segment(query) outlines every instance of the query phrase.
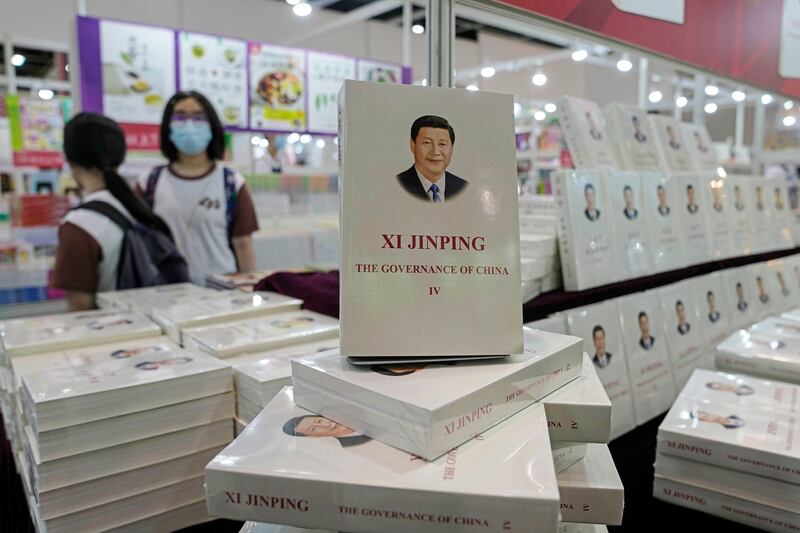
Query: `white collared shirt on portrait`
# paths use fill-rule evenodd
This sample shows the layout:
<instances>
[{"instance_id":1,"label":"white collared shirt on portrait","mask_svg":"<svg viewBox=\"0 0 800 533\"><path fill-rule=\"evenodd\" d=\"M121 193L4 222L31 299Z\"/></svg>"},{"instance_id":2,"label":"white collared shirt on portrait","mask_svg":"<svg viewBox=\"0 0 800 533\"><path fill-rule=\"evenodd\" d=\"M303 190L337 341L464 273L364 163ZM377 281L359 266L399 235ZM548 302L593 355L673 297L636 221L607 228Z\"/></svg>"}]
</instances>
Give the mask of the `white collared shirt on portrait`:
<instances>
[{"instance_id":1,"label":"white collared shirt on portrait","mask_svg":"<svg viewBox=\"0 0 800 533\"><path fill-rule=\"evenodd\" d=\"M415 165L414 167L418 177L430 201L433 202L433 194L430 189L434 183L426 178ZM445 202L445 191L446 181L445 174L442 174L435 183L439 190L439 195L442 203Z\"/></svg>"}]
</instances>

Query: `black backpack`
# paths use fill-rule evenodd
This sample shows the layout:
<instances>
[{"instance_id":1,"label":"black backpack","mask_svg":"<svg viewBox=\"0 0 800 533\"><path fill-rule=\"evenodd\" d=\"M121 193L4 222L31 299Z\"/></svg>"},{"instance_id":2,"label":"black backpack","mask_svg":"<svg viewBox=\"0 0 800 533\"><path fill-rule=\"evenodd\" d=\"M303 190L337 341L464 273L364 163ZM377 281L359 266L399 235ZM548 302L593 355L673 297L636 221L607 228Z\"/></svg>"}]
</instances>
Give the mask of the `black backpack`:
<instances>
[{"instance_id":1,"label":"black backpack","mask_svg":"<svg viewBox=\"0 0 800 533\"><path fill-rule=\"evenodd\" d=\"M76 208L92 211L104 216L116 224L124 232L119 258L116 290L155 286L190 281L187 262L177 249L173 241L160 231L130 220L109 203L98 201L91 201Z\"/></svg>"}]
</instances>

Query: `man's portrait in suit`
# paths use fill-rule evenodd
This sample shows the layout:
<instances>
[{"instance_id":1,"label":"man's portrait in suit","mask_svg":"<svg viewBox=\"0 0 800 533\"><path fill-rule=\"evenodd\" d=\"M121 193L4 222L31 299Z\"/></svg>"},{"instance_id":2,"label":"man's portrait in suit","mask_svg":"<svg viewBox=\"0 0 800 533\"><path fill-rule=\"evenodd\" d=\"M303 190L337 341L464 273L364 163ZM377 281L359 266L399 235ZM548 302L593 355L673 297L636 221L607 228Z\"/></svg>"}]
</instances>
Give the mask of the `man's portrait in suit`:
<instances>
[{"instance_id":1,"label":"man's portrait in suit","mask_svg":"<svg viewBox=\"0 0 800 533\"><path fill-rule=\"evenodd\" d=\"M612 355L606 351L605 340L605 331L601 325L596 325L593 329L592 333L593 343L595 351L594 355L592 359L595 365L599 368L604 368L609 365Z\"/></svg>"},{"instance_id":2,"label":"man's portrait in suit","mask_svg":"<svg viewBox=\"0 0 800 533\"><path fill-rule=\"evenodd\" d=\"M639 345L645 350L650 350L654 346L655 338L650 334L649 323L649 316L643 311L638 314L638 321L640 332L640 336Z\"/></svg>"},{"instance_id":3,"label":"man's portrait in suit","mask_svg":"<svg viewBox=\"0 0 800 533\"><path fill-rule=\"evenodd\" d=\"M586 111L585 114L589 127L589 133L592 138L598 141L602 140L602 134L598 128L594 117L590 111Z\"/></svg>"},{"instance_id":4,"label":"man's portrait in suit","mask_svg":"<svg viewBox=\"0 0 800 533\"><path fill-rule=\"evenodd\" d=\"M744 384L739 384L720 382L707 382L706 387L715 391L730 392L738 396L746 396L753 395L755 391L751 386Z\"/></svg>"},{"instance_id":5,"label":"man's portrait in suit","mask_svg":"<svg viewBox=\"0 0 800 533\"><path fill-rule=\"evenodd\" d=\"M711 323L715 323L719 321L721 317L720 312L716 308L715 296L712 291L708 291L706 297L708 305L708 318Z\"/></svg>"},{"instance_id":6,"label":"man's portrait in suit","mask_svg":"<svg viewBox=\"0 0 800 533\"><path fill-rule=\"evenodd\" d=\"M658 212L663 216L668 216L670 213L670 208L667 204L666 191L663 185L657 185L658 208Z\"/></svg>"},{"instance_id":7,"label":"man's portrait in suit","mask_svg":"<svg viewBox=\"0 0 800 533\"><path fill-rule=\"evenodd\" d=\"M586 208L584 213L587 219L591 221L597 221L599 218L601 213L596 207L596 194L594 186L590 183L584 187L584 194L586 202Z\"/></svg>"},{"instance_id":8,"label":"man's portrait in suit","mask_svg":"<svg viewBox=\"0 0 800 533\"><path fill-rule=\"evenodd\" d=\"M790 291L786 285L784 277L782 271L776 271L776 277L780 287L781 293L784 297L788 297L790 295Z\"/></svg>"},{"instance_id":9,"label":"man's portrait in suit","mask_svg":"<svg viewBox=\"0 0 800 533\"><path fill-rule=\"evenodd\" d=\"M736 415L725 416L703 411L698 411L690 413L691 417L701 422L712 423L718 424L727 429L737 429L745 426L745 421Z\"/></svg>"},{"instance_id":10,"label":"man's portrait in suit","mask_svg":"<svg viewBox=\"0 0 800 533\"><path fill-rule=\"evenodd\" d=\"M398 182L411 195L421 200L433 203L444 203L453 199L469 185L467 181L447 171L453 155L455 136L454 130L447 120L439 116L428 115L417 118L412 124L410 134L410 150L414 158L414 164L407 170L397 175Z\"/></svg>"},{"instance_id":11,"label":"man's portrait in suit","mask_svg":"<svg viewBox=\"0 0 800 533\"><path fill-rule=\"evenodd\" d=\"M625 204L624 210L624 214L627 219L632 220L636 219L638 215L638 210L635 208L632 188L627 184L623 189L624 200Z\"/></svg>"},{"instance_id":12,"label":"man's portrait in suit","mask_svg":"<svg viewBox=\"0 0 800 533\"><path fill-rule=\"evenodd\" d=\"M643 143L647 142L647 137L641 130L641 125L639 117L634 114L631 118L634 131L634 137L638 142Z\"/></svg>"},{"instance_id":13,"label":"man's portrait in suit","mask_svg":"<svg viewBox=\"0 0 800 533\"><path fill-rule=\"evenodd\" d=\"M368 437L360 434L348 427L318 415L303 415L292 418L285 422L282 429L285 434L294 437L322 438L327 437L335 438L342 447L349 447L359 445L372 440Z\"/></svg>"},{"instance_id":14,"label":"man's portrait in suit","mask_svg":"<svg viewBox=\"0 0 800 533\"><path fill-rule=\"evenodd\" d=\"M759 184L759 186L756 186L756 208L760 211L764 211L763 192L762 188Z\"/></svg>"},{"instance_id":15,"label":"man's portrait in suit","mask_svg":"<svg viewBox=\"0 0 800 533\"><path fill-rule=\"evenodd\" d=\"M766 292L763 280L761 276L757 276L756 281L757 288L759 301L763 304L768 304L770 300L769 296Z\"/></svg>"},{"instance_id":16,"label":"man's portrait in suit","mask_svg":"<svg viewBox=\"0 0 800 533\"><path fill-rule=\"evenodd\" d=\"M735 287L737 296L737 308L740 312L744 312L748 309L748 304L745 299L744 289L741 283L737 282Z\"/></svg>"},{"instance_id":17,"label":"man's portrait in suit","mask_svg":"<svg viewBox=\"0 0 800 533\"><path fill-rule=\"evenodd\" d=\"M702 153L704 153L708 152L708 146L704 143L702 138L696 130L693 134L695 139L697 150Z\"/></svg>"},{"instance_id":18,"label":"man's portrait in suit","mask_svg":"<svg viewBox=\"0 0 800 533\"><path fill-rule=\"evenodd\" d=\"M734 205L737 211L743 211L745 207L742 198L741 189L739 185L735 185L734 188Z\"/></svg>"},{"instance_id":19,"label":"man's portrait in suit","mask_svg":"<svg viewBox=\"0 0 800 533\"><path fill-rule=\"evenodd\" d=\"M680 335L686 335L691 330L691 325L686 320L685 306L681 300L678 300L675 306L678 323L677 329Z\"/></svg>"},{"instance_id":20,"label":"man's portrait in suit","mask_svg":"<svg viewBox=\"0 0 800 533\"><path fill-rule=\"evenodd\" d=\"M775 194L775 208L778 210L783 210L785 205L783 201L781 189L777 186L774 190Z\"/></svg>"},{"instance_id":21,"label":"man's portrait in suit","mask_svg":"<svg viewBox=\"0 0 800 533\"><path fill-rule=\"evenodd\" d=\"M687 211L691 214L695 214L699 211L699 207L696 202L695 197L695 191L693 185L689 184L686 189L687 199Z\"/></svg>"},{"instance_id":22,"label":"man's portrait in suit","mask_svg":"<svg viewBox=\"0 0 800 533\"><path fill-rule=\"evenodd\" d=\"M723 206L721 200L721 194L722 192L721 187L712 187L712 197L713 201L712 205L714 210L718 212L722 212Z\"/></svg>"},{"instance_id":23,"label":"man's portrait in suit","mask_svg":"<svg viewBox=\"0 0 800 533\"><path fill-rule=\"evenodd\" d=\"M670 147L674 150L678 150L682 147L676 136L674 129L669 124L666 128L668 139L668 143Z\"/></svg>"}]
</instances>

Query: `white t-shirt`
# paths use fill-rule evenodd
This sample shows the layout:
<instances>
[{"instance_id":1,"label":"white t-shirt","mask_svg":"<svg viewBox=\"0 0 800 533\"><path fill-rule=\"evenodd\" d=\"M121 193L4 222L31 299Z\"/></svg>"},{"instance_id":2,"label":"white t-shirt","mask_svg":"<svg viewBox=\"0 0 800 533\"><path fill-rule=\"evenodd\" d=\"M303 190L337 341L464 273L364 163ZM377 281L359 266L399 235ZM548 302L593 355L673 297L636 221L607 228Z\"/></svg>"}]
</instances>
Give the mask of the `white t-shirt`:
<instances>
[{"instance_id":1,"label":"white t-shirt","mask_svg":"<svg viewBox=\"0 0 800 533\"><path fill-rule=\"evenodd\" d=\"M80 209L76 209L68 212L61 223L70 223L80 228L91 236L98 244L102 251L102 259L98 266L98 282L97 291L107 291L116 289L117 273L123 235L123 231L112 221L105 216L96 212ZM93 201L101 201L110 204L132 221L132 217L122 204L107 190L103 189L88 194L82 199L84 204Z\"/></svg>"},{"instance_id":2,"label":"white t-shirt","mask_svg":"<svg viewBox=\"0 0 800 533\"><path fill-rule=\"evenodd\" d=\"M207 175L196 178L178 177L167 167L162 169L153 196L153 209L169 226L178 249L187 261L192 282L199 285L205 285L206 275L213 273L231 273L237 270L236 259L229 240L226 212L226 200L223 165L217 164ZM234 178L237 195L241 192L246 180L239 173L235 173ZM140 191L146 191L150 171L136 180ZM241 210L239 204L244 198L242 194L237 201L237 211ZM251 202L248 194L246 202Z\"/></svg>"}]
</instances>

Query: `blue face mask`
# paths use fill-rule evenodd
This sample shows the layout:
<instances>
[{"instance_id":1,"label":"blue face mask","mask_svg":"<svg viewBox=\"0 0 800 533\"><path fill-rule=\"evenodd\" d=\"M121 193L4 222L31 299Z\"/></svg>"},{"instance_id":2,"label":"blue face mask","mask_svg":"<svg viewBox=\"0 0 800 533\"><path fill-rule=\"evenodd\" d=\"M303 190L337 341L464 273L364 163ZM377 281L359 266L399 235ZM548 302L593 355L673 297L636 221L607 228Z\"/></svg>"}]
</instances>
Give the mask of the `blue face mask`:
<instances>
[{"instance_id":1,"label":"blue face mask","mask_svg":"<svg viewBox=\"0 0 800 533\"><path fill-rule=\"evenodd\" d=\"M212 134L211 129L208 123L204 121L197 122L193 121L172 121L170 125L170 139L178 151L187 155L196 155L204 152L207 148L212 138Z\"/></svg>"}]
</instances>

